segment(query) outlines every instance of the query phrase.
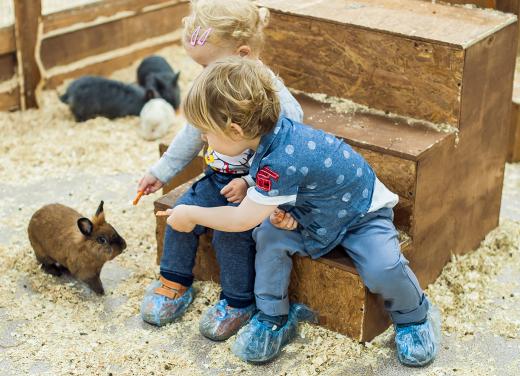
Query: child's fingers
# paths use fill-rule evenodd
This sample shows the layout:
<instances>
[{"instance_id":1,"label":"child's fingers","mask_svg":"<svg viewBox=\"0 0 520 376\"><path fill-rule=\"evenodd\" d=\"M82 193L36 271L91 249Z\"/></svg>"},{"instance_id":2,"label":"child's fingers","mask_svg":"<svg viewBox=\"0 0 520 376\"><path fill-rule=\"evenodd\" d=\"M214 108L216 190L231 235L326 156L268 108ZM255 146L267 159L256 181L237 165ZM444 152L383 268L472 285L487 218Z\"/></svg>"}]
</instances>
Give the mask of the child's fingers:
<instances>
[{"instance_id":1,"label":"child's fingers","mask_svg":"<svg viewBox=\"0 0 520 376\"><path fill-rule=\"evenodd\" d=\"M281 221L282 222L284 215L283 211L277 209L276 208L272 214L271 213L270 220L273 225L279 225Z\"/></svg>"},{"instance_id":2,"label":"child's fingers","mask_svg":"<svg viewBox=\"0 0 520 376\"><path fill-rule=\"evenodd\" d=\"M286 229L287 227L288 219L285 215L281 218L283 219L279 222L278 223L278 227L283 228L281 229Z\"/></svg>"},{"instance_id":3,"label":"child's fingers","mask_svg":"<svg viewBox=\"0 0 520 376\"><path fill-rule=\"evenodd\" d=\"M291 217L288 223L288 230L292 230L296 229L297 225L297 223L295 219L291 216Z\"/></svg>"},{"instance_id":4,"label":"child's fingers","mask_svg":"<svg viewBox=\"0 0 520 376\"><path fill-rule=\"evenodd\" d=\"M173 211L172 209L168 209L164 211L158 211L156 212L156 216L162 216L160 217L167 216L169 217L172 213Z\"/></svg>"},{"instance_id":5,"label":"child's fingers","mask_svg":"<svg viewBox=\"0 0 520 376\"><path fill-rule=\"evenodd\" d=\"M221 189L220 193L225 196L229 195L233 190L233 185L232 187L229 183L228 185Z\"/></svg>"}]
</instances>

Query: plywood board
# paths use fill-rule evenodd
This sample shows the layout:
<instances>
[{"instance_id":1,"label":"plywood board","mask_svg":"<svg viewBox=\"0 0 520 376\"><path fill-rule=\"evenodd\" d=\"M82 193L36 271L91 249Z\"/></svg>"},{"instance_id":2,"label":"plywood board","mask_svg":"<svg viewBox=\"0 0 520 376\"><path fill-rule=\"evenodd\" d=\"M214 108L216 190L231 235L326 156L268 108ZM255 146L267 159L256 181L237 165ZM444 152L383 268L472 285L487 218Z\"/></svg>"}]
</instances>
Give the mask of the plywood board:
<instances>
[{"instance_id":1,"label":"plywood board","mask_svg":"<svg viewBox=\"0 0 520 376\"><path fill-rule=\"evenodd\" d=\"M412 237L414 241L414 256L410 259L412 267L423 286L434 281L453 253L463 253L475 248L490 230L498 225L505 162L511 117L509 102L511 97L517 32L516 25L511 25L468 49L466 53L461 114L461 124L458 144L446 145L436 153L418 164L418 177Z\"/></svg>"},{"instance_id":2,"label":"plywood board","mask_svg":"<svg viewBox=\"0 0 520 376\"><path fill-rule=\"evenodd\" d=\"M465 48L477 42L492 33L514 22L516 17L505 14L496 14L480 10L457 8L429 2L419 2L396 0L345 0L261 0L260 4L277 11L299 15L305 17L323 20L340 24L349 24L363 29L376 30L381 32L434 42L438 44L446 44Z\"/></svg>"},{"instance_id":3,"label":"plywood board","mask_svg":"<svg viewBox=\"0 0 520 376\"><path fill-rule=\"evenodd\" d=\"M15 39L15 35L14 26L7 26L9 27L4 27L0 28L0 55L15 52L16 48Z\"/></svg>"},{"instance_id":4,"label":"plywood board","mask_svg":"<svg viewBox=\"0 0 520 376\"><path fill-rule=\"evenodd\" d=\"M114 71L128 66L132 64L137 60L149 55L161 49L179 42L177 34L173 34L173 38L167 38L159 37L156 43L137 44L114 52L88 58L78 62L70 66L65 66L52 69L47 72L45 88L52 89L60 85L64 80L78 77L84 75L93 75L108 76Z\"/></svg>"},{"instance_id":5,"label":"plywood board","mask_svg":"<svg viewBox=\"0 0 520 376\"><path fill-rule=\"evenodd\" d=\"M15 55L12 53L4 55L0 55L0 84L2 80L3 81L10 79L13 77L16 71L16 65L17 67L16 59Z\"/></svg>"},{"instance_id":6,"label":"plywood board","mask_svg":"<svg viewBox=\"0 0 520 376\"><path fill-rule=\"evenodd\" d=\"M280 13L272 13L270 26L266 28L266 44L262 56L266 63L283 78L287 86L310 93L323 93L337 97L350 99L357 103L379 110L386 111L438 123L447 123L458 127L460 105L459 101L462 82L463 51L457 48L430 42L425 42L346 25Z\"/></svg>"},{"instance_id":7,"label":"plywood board","mask_svg":"<svg viewBox=\"0 0 520 376\"><path fill-rule=\"evenodd\" d=\"M83 28L66 32L62 34L45 35L42 44L42 60L46 69L60 65L66 65L93 55L97 55L134 44L138 42L170 33L181 26L181 20L188 12L188 3L180 3L161 9L137 14L107 22L96 24Z\"/></svg>"},{"instance_id":8,"label":"plywood board","mask_svg":"<svg viewBox=\"0 0 520 376\"><path fill-rule=\"evenodd\" d=\"M187 2L180 0L112 0L110 1L104 1L73 8L47 15L44 18L45 23L44 32L47 33L55 30L92 22L105 20L116 15L127 14L135 14L158 7L175 5L176 3Z\"/></svg>"},{"instance_id":9,"label":"plywood board","mask_svg":"<svg viewBox=\"0 0 520 376\"><path fill-rule=\"evenodd\" d=\"M16 110L20 108L19 95L19 89L17 86L15 89L6 91L0 91L0 111L9 111Z\"/></svg>"},{"instance_id":10,"label":"plywood board","mask_svg":"<svg viewBox=\"0 0 520 376\"><path fill-rule=\"evenodd\" d=\"M296 94L295 97L302 107L304 114L304 123L333 134L344 139L351 145L395 156L403 159L415 161L420 159L425 153L432 152L433 148L447 136L437 130L434 125L416 121L396 116L389 116L369 110L351 102L342 102L339 98L329 99L333 104L316 100L305 94Z\"/></svg>"}]
</instances>

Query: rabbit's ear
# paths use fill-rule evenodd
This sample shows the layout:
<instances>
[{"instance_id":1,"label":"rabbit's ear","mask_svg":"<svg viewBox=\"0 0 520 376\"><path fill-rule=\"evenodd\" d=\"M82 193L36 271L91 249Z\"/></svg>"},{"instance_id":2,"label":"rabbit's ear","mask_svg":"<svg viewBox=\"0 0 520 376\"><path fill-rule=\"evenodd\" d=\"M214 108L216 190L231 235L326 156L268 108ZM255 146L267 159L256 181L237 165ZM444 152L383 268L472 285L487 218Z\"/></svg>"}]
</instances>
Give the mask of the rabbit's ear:
<instances>
[{"instance_id":1,"label":"rabbit's ear","mask_svg":"<svg viewBox=\"0 0 520 376\"><path fill-rule=\"evenodd\" d=\"M104 223L105 221L104 208L103 210L104 201L101 201L99 205L98 209L97 209L92 221L94 224L98 226Z\"/></svg>"},{"instance_id":2,"label":"rabbit's ear","mask_svg":"<svg viewBox=\"0 0 520 376\"><path fill-rule=\"evenodd\" d=\"M98 216L103 213L104 209L103 210L104 202L103 200L102 200L99 205L96 211L95 216Z\"/></svg>"},{"instance_id":3,"label":"rabbit's ear","mask_svg":"<svg viewBox=\"0 0 520 376\"><path fill-rule=\"evenodd\" d=\"M153 90L151 89L147 89L145 95L145 100L148 101L155 98L156 96Z\"/></svg>"},{"instance_id":4,"label":"rabbit's ear","mask_svg":"<svg viewBox=\"0 0 520 376\"><path fill-rule=\"evenodd\" d=\"M93 224L88 218L82 217L83 218L79 218L77 222L78 227L82 234L86 236L90 236L92 234L93 228Z\"/></svg>"},{"instance_id":5,"label":"rabbit's ear","mask_svg":"<svg viewBox=\"0 0 520 376\"><path fill-rule=\"evenodd\" d=\"M172 80L172 86L174 87L176 86L180 75L180 71L178 72L174 75L174 76Z\"/></svg>"}]
</instances>

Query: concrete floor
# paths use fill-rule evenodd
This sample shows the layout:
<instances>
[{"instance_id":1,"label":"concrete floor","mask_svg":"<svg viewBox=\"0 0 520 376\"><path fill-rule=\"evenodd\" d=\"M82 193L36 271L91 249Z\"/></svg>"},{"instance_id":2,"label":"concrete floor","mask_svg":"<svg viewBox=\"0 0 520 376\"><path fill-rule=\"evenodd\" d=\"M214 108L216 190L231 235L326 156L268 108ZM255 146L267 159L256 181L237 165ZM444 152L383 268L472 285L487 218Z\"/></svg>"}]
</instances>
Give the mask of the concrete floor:
<instances>
[{"instance_id":1,"label":"concrete floor","mask_svg":"<svg viewBox=\"0 0 520 376\"><path fill-rule=\"evenodd\" d=\"M516 376L520 374L520 338L509 339L488 333L481 333L463 341L454 337L444 337L438 358L431 366L421 369L403 368L397 361L394 355L393 344L388 339L388 347L392 348L391 356L369 365L364 362L350 362L346 357L345 364L337 364L325 374L344 375L484 375ZM103 198L106 202L121 196L132 197L137 176L123 175L103 176L78 175L70 179L43 179L33 184L21 185L0 183L0 197L6 200L0 209L0 217L7 217L23 209L23 205L37 206L56 201L71 205L77 204L79 199L95 202ZM198 335L193 335L187 340L180 338L172 340L164 350L169 352L178 345L188 349L199 365L200 374L217 375L226 374L230 371L236 371L236 365L229 368L210 368L207 357L214 344ZM23 320L7 320L4 302L0 302L0 360L0 375L21 375L27 373L19 371L9 358L4 356L7 348L16 344L14 333L25 324ZM520 221L520 164L508 166L504 191L502 209L503 217ZM287 354L274 363L264 366L249 368L245 373L255 375L271 375L284 374L290 370L297 373L298 363ZM110 262L103 271L102 279L107 290L112 289L128 276L129 272L116 264ZM0 245L9 245L13 240L25 235L25 224L7 225L3 222L0 226ZM34 359L29 370L29 374L57 374L51 363ZM505 268L499 277L505 281L520 281L520 270L513 268ZM104 303L106 312L110 312L124 303L126 298L116 297L107 297ZM140 321L137 315L127 320L125 325L131 330L152 330ZM520 317L520 305L509 314ZM496 299L496 309L500 310L501 300ZM486 316L491 316L495 312L487 312L482 319L486 321ZM180 371L165 372L165 374L180 374ZM119 374L118 369L111 369L113 375ZM109 374L98 370L92 374ZM66 279L60 283L67 284L70 280ZM299 339L296 341L305 344L305 340ZM514 293L520 295L520 287ZM44 196L35 192L45 192ZM127 187L125 192L121 187ZM23 278L19 283L23 285Z\"/></svg>"}]
</instances>

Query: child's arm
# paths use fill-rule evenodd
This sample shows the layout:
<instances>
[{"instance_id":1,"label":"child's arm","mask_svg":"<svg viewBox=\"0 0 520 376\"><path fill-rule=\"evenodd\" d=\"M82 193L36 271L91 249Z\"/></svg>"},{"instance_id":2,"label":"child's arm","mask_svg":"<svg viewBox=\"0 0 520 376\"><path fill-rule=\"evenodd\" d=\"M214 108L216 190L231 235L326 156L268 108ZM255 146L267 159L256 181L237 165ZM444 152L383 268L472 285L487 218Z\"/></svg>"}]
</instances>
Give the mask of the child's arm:
<instances>
[{"instance_id":1,"label":"child's arm","mask_svg":"<svg viewBox=\"0 0 520 376\"><path fill-rule=\"evenodd\" d=\"M163 183L167 183L169 181L177 174L185 168L198 154L202 150L204 143L201 138L201 134L198 129L187 123L175 137L162 157L148 170L151 174Z\"/></svg>"},{"instance_id":2,"label":"child's arm","mask_svg":"<svg viewBox=\"0 0 520 376\"><path fill-rule=\"evenodd\" d=\"M173 229L183 232L191 232L196 225L200 225L220 231L229 232L243 232L251 229L259 225L262 221L270 216L278 206L274 205L262 205L250 200L247 196L238 207L225 206L209 208L189 205L180 205L167 212L171 215L167 218L167 222Z\"/></svg>"}]
</instances>

